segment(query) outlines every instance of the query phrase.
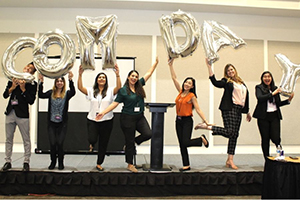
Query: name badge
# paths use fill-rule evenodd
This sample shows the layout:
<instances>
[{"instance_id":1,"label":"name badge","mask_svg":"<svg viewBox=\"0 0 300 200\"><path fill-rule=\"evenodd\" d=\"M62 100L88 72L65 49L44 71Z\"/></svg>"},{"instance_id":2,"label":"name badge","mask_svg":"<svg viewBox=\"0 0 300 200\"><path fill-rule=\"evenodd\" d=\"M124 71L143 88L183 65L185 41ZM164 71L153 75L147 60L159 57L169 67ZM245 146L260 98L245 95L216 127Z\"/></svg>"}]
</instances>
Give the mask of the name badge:
<instances>
[{"instance_id":1,"label":"name badge","mask_svg":"<svg viewBox=\"0 0 300 200\"><path fill-rule=\"evenodd\" d=\"M18 105L18 100L16 99L12 99L11 101L11 105Z\"/></svg>"},{"instance_id":2,"label":"name badge","mask_svg":"<svg viewBox=\"0 0 300 200\"><path fill-rule=\"evenodd\" d=\"M140 112L140 107L134 107L134 112Z\"/></svg>"},{"instance_id":3,"label":"name badge","mask_svg":"<svg viewBox=\"0 0 300 200\"><path fill-rule=\"evenodd\" d=\"M59 114L56 114L55 117L56 120L61 120L62 118L63 117Z\"/></svg>"}]
</instances>

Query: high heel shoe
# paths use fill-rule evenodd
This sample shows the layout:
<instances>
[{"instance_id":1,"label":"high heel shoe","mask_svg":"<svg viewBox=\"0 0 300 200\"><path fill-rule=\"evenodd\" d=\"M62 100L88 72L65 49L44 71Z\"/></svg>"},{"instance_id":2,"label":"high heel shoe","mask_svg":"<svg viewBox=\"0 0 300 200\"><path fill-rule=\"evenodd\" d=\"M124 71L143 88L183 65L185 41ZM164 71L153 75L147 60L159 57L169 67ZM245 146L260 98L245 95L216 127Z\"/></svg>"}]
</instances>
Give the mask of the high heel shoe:
<instances>
[{"instance_id":1,"label":"high heel shoe","mask_svg":"<svg viewBox=\"0 0 300 200\"><path fill-rule=\"evenodd\" d=\"M232 164L228 162L226 162L226 166L227 168L231 168L235 170L238 170L238 167L232 163Z\"/></svg>"},{"instance_id":2,"label":"high heel shoe","mask_svg":"<svg viewBox=\"0 0 300 200\"><path fill-rule=\"evenodd\" d=\"M205 123L200 123L196 125L194 129L194 130L203 129L207 129L208 127L209 126Z\"/></svg>"},{"instance_id":3,"label":"high heel shoe","mask_svg":"<svg viewBox=\"0 0 300 200\"><path fill-rule=\"evenodd\" d=\"M93 145L91 143L89 146L89 152L93 152Z\"/></svg>"},{"instance_id":4,"label":"high heel shoe","mask_svg":"<svg viewBox=\"0 0 300 200\"><path fill-rule=\"evenodd\" d=\"M210 147L209 146L209 143L205 135L203 134L201 135L202 141L203 139L207 142L206 143L205 145L203 141L203 143L206 148Z\"/></svg>"}]
</instances>

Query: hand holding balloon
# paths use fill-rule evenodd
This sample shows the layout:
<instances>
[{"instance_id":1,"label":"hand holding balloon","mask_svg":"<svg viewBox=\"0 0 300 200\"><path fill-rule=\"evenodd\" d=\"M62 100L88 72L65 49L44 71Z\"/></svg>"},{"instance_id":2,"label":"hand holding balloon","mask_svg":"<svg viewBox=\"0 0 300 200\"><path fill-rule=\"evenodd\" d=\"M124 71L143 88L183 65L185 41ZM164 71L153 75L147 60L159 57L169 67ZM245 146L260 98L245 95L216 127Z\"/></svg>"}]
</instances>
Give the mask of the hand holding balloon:
<instances>
[{"instance_id":1,"label":"hand holding balloon","mask_svg":"<svg viewBox=\"0 0 300 200\"><path fill-rule=\"evenodd\" d=\"M291 93L290 97L288 99L289 102L291 102L294 96L294 93L295 92Z\"/></svg>"},{"instance_id":2,"label":"hand holding balloon","mask_svg":"<svg viewBox=\"0 0 300 200\"><path fill-rule=\"evenodd\" d=\"M119 76L119 68L117 64L117 62L114 67L114 71L117 77Z\"/></svg>"},{"instance_id":3,"label":"hand holding balloon","mask_svg":"<svg viewBox=\"0 0 300 200\"><path fill-rule=\"evenodd\" d=\"M282 91L280 87L277 88L277 89L272 92L272 96L274 96L281 93Z\"/></svg>"},{"instance_id":4,"label":"hand holding balloon","mask_svg":"<svg viewBox=\"0 0 300 200\"><path fill-rule=\"evenodd\" d=\"M19 85L22 92L25 92L26 90L25 86L26 82L25 80L19 80L18 82L18 86Z\"/></svg>"},{"instance_id":5,"label":"hand holding balloon","mask_svg":"<svg viewBox=\"0 0 300 200\"><path fill-rule=\"evenodd\" d=\"M70 72L69 70L68 75L68 79L71 80L72 80L73 76L74 76L71 70Z\"/></svg>"}]
</instances>

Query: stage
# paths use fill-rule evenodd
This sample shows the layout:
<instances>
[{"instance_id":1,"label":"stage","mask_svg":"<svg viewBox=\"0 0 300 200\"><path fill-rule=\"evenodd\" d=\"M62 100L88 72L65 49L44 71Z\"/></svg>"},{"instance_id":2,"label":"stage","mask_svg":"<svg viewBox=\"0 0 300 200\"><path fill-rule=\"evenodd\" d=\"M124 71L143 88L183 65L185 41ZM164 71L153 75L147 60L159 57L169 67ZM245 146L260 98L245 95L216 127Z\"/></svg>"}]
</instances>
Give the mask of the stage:
<instances>
[{"instance_id":1,"label":"stage","mask_svg":"<svg viewBox=\"0 0 300 200\"><path fill-rule=\"evenodd\" d=\"M191 170L186 172L179 172L179 168L182 167L180 155L164 155L164 163L172 168L170 172L164 171L144 171L141 167L138 173L132 173L126 170L125 155L113 155L107 156L103 164L105 171L99 172L95 169L96 163L96 154L67 154L65 157L65 170L48 170L48 166L50 162L49 154L32 154L30 166L30 172L25 173L21 171L23 163L22 153L13 153L12 169L6 172L0 172L0 195L50 194L72 196L109 196L138 197L189 195L261 195L263 179L264 161L261 155L256 154L250 155L235 155L235 162L239 169L233 170L225 167L226 154L218 155L205 155L201 154L195 155L190 155ZM150 164L150 155L142 155L138 154L136 158L138 165ZM1 166L4 164L4 153L0 153L2 159Z\"/></svg>"}]
</instances>

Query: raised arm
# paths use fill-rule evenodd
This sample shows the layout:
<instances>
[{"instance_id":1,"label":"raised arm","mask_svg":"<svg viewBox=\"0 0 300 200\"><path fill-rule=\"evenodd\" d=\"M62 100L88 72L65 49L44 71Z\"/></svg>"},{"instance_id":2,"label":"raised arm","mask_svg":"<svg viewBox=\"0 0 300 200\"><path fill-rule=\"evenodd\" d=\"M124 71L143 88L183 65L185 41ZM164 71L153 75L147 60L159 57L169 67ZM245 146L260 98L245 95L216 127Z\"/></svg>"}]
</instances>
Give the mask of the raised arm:
<instances>
[{"instance_id":1,"label":"raised arm","mask_svg":"<svg viewBox=\"0 0 300 200\"><path fill-rule=\"evenodd\" d=\"M70 90L68 92L68 98L72 98L76 93L73 80L72 81L73 75L72 71L70 71L68 72L69 86Z\"/></svg>"},{"instance_id":2,"label":"raised arm","mask_svg":"<svg viewBox=\"0 0 300 200\"><path fill-rule=\"evenodd\" d=\"M209 64L209 62L207 58L206 57L205 61L208 68L209 77L213 76L214 74L214 72L213 72L211 64Z\"/></svg>"},{"instance_id":3,"label":"raised arm","mask_svg":"<svg viewBox=\"0 0 300 200\"><path fill-rule=\"evenodd\" d=\"M170 59L168 62L169 67L171 75L171 77L176 88L179 93L182 89L177 79L177 77L175 73L173 65L174 59Z\"/></svg>"},{"instance_id":4,"label":"raised arm","mask_svg":"<svg viewBox=\"0 0 300 200\"><path fill-rule=\"evenodd\" d=\"M115 64L114 73L115 71L116 77L116 87L115 87L113 92L114 94L115 96L121 87L121 81L119 73L119 68L117 64Z\"/></svg>"},{"instance_id":5,"label":"raised arm","mask_svg":"<svg viewBox=\"0 0 300 200\"><path fill-rule=\"evenodd\" d=\"M43 99L48 98L51 96L51 91L50 93L48 89L48 91L44 93L43 90L44 76L41 74L38 75L39 82L38 97Z\"/></svg>"},{"instance_id":6,"label":"raised arm","mask_svg":"<svg viewBox=\"0 0 300 200\"><path fill-rule=\"evenodd\" d=\"M88 95L87 90L83 85L82 80L82 75L84 71L84 68L83 70L81 65L80 64L79 71L77 85L77 86L80 92L81 91L83 94Z\"/></svg>"},{"instance_id":7,"label":"raised arm","mask_svg":"<svg viewBox=\"0 0 300 200\"><path fill-rule=\"evenodd\" d=\"M150 78L157 66L159 61L158 58L159 57L156 57L156 61L155 62L152 66L144 76L145 83L149 78Z\"/></svg>"}]
</instances>

